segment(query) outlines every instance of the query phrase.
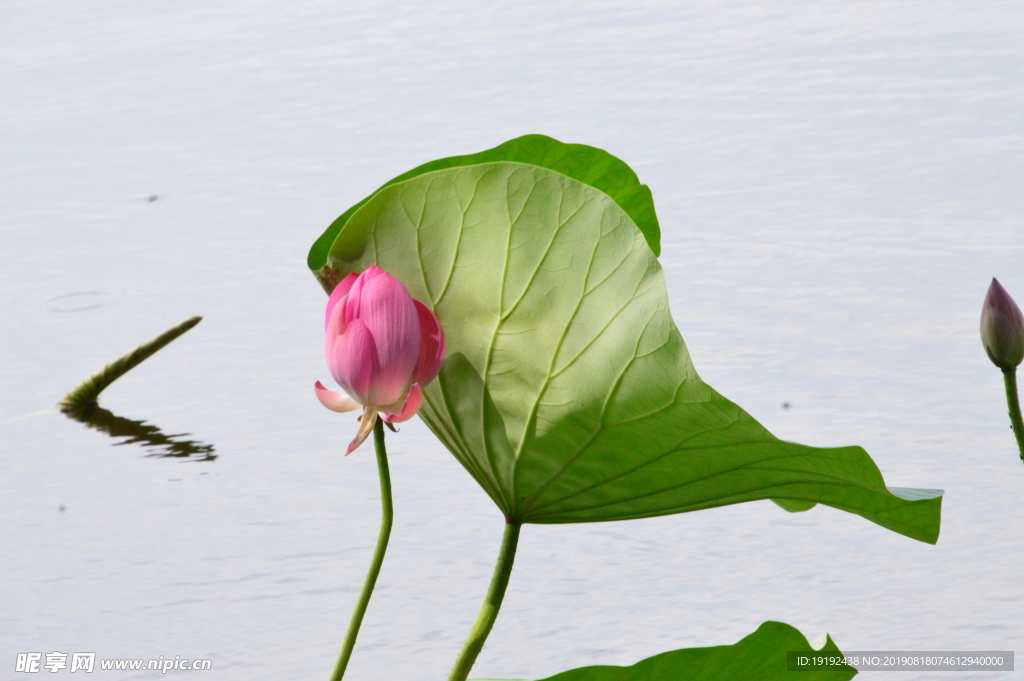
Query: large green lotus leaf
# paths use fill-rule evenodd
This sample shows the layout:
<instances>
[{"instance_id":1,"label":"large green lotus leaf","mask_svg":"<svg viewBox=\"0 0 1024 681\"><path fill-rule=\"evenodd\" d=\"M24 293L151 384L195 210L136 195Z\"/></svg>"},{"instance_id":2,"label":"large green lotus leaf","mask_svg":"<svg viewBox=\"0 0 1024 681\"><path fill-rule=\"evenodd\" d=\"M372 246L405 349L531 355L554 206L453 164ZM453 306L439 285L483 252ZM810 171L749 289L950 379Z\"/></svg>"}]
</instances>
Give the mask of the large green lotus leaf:
<instances>
[{"instance_id":1,"label":"large green lotus leaf","mask_svg":"<svg viewBox=\"0 0 1024 681\"><path fill-rule=\"evenodd\" d=\"M606 521L662 515L772 498L789 510L805 510L817 502L855 513L894 531L933 544L938 538L941 491L887 488L876 465L861 447L817 448L780 441L745 412L700 380L672 317L661 266L631 217L603 191L555 171L530 164L498 162L436 170L383 188L353 213L332 245L328 263L318 274L328 289L345 275L376 264L399 278L416 298L434 308L448 339L449 356L437 380L426 387L421 417L512 521L539 523Z\"/></svg>"},{"instance_id":2,"label":"large green lotus leaf","mask_svg":"<svg viewBox=\"0 0 1024 681\"><path fill-rule=\"evenodd\" d=\"M768 621L764 623L754 632L732 645L684 649L663 653L641 661L629 667L605 666L591 666L563 672L542 681L771 681L797 679L809 681L847 681L857 674L856 668L843 664L795 673L788 670L787 652L802 652L811 655L842 656L841 652L829 636L821 649L815 650L798 630L786 624Z\"/></svg>"},{"instance_id":3,"label":"large green lotus leaf","mask_svg":"<svg viewBox=\"0 0 1024 681\"><path fill-rule=\"evenodd\" d=\"M502 161L525 163L554 170L598 189L611 197L631 218L643 233L655 255L660 255L660 230L650 189L641 183L631 168L621 160L601 149L579 144L565 144L547 136L534 134L513 139L491 149L474 154L444 158L421 165L388 181L384 187L441 169ZM328 253L337 236L350 218L369 198L369 196L349 209L333 222L312 246L308 256L308 267L317 273L327 262Z\"/></svg>"}]
</instances>

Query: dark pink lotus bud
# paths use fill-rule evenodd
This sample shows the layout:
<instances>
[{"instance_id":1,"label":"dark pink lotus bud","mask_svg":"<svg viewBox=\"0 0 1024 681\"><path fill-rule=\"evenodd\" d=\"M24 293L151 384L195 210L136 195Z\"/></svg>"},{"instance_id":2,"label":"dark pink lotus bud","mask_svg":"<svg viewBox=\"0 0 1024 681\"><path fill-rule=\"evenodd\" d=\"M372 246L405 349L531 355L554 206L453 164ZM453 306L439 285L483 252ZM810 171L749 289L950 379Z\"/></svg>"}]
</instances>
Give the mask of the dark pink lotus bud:
<instances>
[{"instance_id":1,"label":"dark pink lotus bud","mask_svg":"<svg viewBox=\"0 0 1024 681\"><path fill-rule=\"evenodd\" d=\"M991 361L1000 369L1013 369L1024 360L1024 315L1013 299L994 277L984 301L980 327L982 342Z\"/></svg>"},{"instance_id":2,"label":"dark pink lotus bud","mask_svg":"<svg viewBox=\"0 0 1024 681\"><path fill-rule=\"evenodd\" d=\"M422 387L435 378L445 358L446 344L443 331L434 313L419 301L414 300L401 282L375 265L358 275L351 274L338 284L328 300L325 318L325 353L330 373L345 393L329 391L318 381L315 385L316 395L324 406L334 411L345 412L363 407L364 411L357 436L348 447L349 454L369 436L379 412L384 421L391 423L406 421L416 414L422 403Z\"/></svg>"}]
</instances>

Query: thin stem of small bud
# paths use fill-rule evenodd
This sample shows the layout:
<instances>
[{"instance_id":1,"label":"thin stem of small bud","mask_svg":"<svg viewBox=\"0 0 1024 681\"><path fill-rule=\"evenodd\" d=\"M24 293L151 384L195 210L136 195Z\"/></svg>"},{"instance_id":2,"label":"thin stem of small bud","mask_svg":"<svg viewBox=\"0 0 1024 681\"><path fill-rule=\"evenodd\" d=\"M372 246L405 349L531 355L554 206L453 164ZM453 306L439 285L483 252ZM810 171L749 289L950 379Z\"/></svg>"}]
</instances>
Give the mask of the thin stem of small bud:
<instances>
[{"instance_id":1,"label":"thin stem of small bud","mask_svg":"<svg viewBox=\"0 0 1024 681\"><path fill-rule=\"evenodd\" d=\"M1018 394L1016 378L1016 368L1004 369L1003 370L1008 406L1008 410L1012 428L1016 439L1022 462L1024 462L1024 420L1022 416Z\"/></svg>"}]
</instances>

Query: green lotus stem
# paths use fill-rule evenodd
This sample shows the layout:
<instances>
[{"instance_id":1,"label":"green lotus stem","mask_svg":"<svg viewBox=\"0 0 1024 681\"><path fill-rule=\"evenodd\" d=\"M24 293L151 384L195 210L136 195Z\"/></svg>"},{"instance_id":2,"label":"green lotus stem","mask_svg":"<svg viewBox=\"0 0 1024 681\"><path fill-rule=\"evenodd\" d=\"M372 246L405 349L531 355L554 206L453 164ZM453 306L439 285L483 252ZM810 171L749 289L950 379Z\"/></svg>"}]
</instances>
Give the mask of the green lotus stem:
<instances>
[{"instance_id":1,"label":"green lotus stem","mask_svg":"<svg viewBox=\"0 0 1024 681\"><path fill-rule=\"evenodd\" d=\"M495 622L508 584L513 565L521 527L521 523L507 520L498 560L484 604L466 642L460 653L449 677L449 681L465 681Z\"/></svg>"},{"instance_id":2,"label":"green lotus stem","mask_svg":"<svg viewBox=\"0 0 1024 681\"><path fill-rule=\"evenodd\" d=\"M360 627L382 566L393 523L393 508L390 476L384 440L384 424L383 419L378 418L374 426L374 440L381 490L382 514L381 525L373 558L361 592L351 619L342 650L330 681L338 681L342 679L356 642Z\"/></svg>"},{"instance_id":3,"label":"green lotus stem","mask_svg":"<svg viewBox=\"0 0 1024 681\"><path fill-rule=\"evenodd\" d=\"M1011 426L1014 433L1022 461L1024 463L1024 420L1022 417L1017 388L1016 377L1016 367L1003 370L1005 387L1007 398L1009 415L1011 422Z\"/></svg>"},{"instance_id":4,"label":"green lotus stem","mask_svg":"<svg viewBox=\"0 0 1024 681\"><path fill-rule=\"evenodd\" d=\"M62 411L67 412L96 403L101 392L113 382L199 323L203 317L198 316L188 319L113 361L81 383L65 396L59 405Z\"/></svg>"}]
</instances>

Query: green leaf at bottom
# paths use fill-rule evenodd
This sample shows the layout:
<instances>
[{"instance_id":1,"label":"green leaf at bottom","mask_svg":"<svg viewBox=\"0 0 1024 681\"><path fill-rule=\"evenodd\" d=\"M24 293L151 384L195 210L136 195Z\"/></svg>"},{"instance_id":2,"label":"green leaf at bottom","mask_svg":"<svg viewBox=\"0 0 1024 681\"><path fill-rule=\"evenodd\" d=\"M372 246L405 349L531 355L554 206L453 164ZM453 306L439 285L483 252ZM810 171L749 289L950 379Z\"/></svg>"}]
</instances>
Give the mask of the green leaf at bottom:
<instances>
[{"instance_id":1,"label":"green leaf at bottom","mask_svg":"<svg viewBox=\"0 0 1024 681\"><path fill-rule=\"evenodd\" d=\"M815 650L798 630L784 623L769 621L764 623L754 632L732 645L683 649L659 654L628 667L606 666L590 666L559 673L542 681L773 681L783 679L791 681L846 681L858 673L856 669L846 664L812 671L787 672L787 652L798 651L817 654L829 653L841 655L840 650L829 637L821 650Z\"/></svg>"}]
</instances>

